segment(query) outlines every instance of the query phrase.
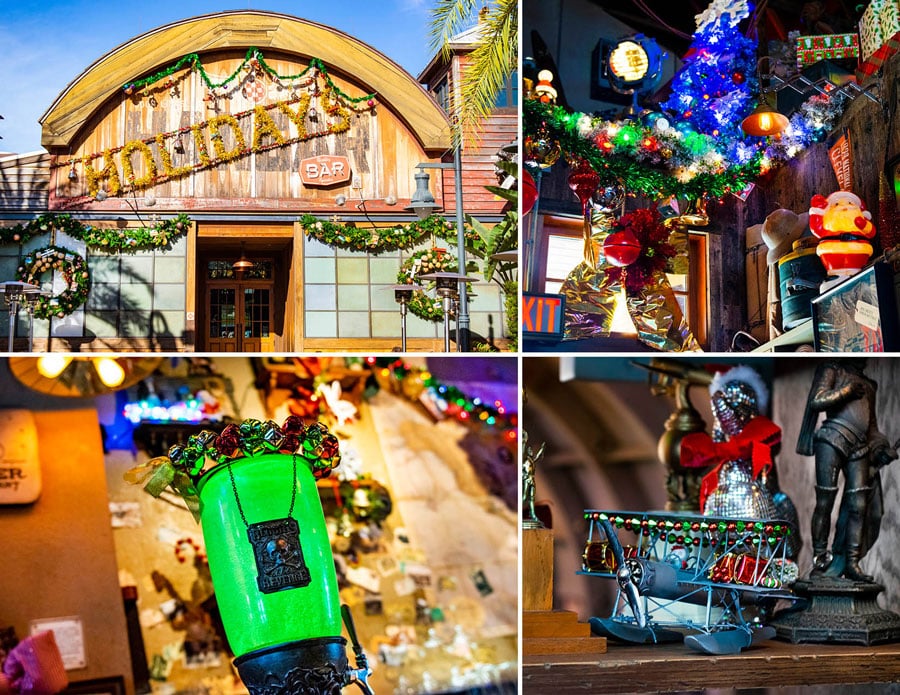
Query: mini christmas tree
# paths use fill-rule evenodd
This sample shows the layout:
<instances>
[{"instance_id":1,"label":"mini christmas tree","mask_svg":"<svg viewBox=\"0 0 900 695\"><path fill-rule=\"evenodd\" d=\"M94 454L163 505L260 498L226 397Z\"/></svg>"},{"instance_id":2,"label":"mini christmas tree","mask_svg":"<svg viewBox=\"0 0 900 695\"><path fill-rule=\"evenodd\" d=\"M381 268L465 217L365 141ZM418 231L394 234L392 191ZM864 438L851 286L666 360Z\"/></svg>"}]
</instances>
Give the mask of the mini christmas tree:
<instances>
[{"instance_id":1,"label":"mini christmas tree","mask_svg":"<svg viewBox=\"0 0 900 695\"><path fill-rule=\"evenodd\" d=\"M747 0L716 0L697 18L697 29L683 67L673 80L671 97L661 105L663 109L673 111L699 133L711 136L727 144L727 155L732 162L741 163L748 161L754 149L742 146L745 136L741 128L742 119L755 107L753 94L757 91L756 68L756 42L742 35L738 27L740 21L749 16L750 10Z\"/></svg>"}]
</instances>

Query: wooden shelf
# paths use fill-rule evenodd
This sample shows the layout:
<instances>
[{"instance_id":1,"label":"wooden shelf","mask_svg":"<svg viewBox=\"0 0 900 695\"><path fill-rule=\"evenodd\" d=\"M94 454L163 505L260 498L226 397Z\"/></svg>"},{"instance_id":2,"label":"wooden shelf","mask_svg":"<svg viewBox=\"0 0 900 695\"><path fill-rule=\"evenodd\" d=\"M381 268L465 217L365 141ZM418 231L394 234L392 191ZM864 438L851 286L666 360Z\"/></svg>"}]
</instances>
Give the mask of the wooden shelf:
<instances>
[{"instance_id":1,"label":"wooden shelf","mask_svg":"<svg viewBox=\"0 0 900 695\"><path fill-rule=\"evenodd\" d=\"M802 323L779 336L753 349L753 352L778 352L780 347L782 349L792 346L796 347L804 344L813 345L814 339L813 319L806 319Z\"/></svg>"},{"instance_id":2,"label":"wooden shelf","mask_svg":"<svg viewBox=\"0 0 900 695\"><path fill-rule=\"evenodd\" d=\"M576 654L567 655L523 656L522 693L607 693L683 691L710 688L759 688L799 685L900 682L900 644L870 646L793 644L771 640L732 656L710 656L697 653L682 644L624 646L609 642L607 653L598 659Z\"/></svg>"}]
</instances>

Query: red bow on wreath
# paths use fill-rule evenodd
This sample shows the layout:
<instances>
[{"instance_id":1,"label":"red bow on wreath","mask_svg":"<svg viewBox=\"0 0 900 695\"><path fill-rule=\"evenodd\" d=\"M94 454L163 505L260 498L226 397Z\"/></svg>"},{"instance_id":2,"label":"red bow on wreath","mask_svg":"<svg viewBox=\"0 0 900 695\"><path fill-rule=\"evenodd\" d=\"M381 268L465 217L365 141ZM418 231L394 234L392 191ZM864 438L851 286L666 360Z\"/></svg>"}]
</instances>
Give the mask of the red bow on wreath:
<instances>
[{"instance_id":1,"label":"red bow on wreath","mask_svg":"<svg viewBox=\"0 0 900 695\"><path fill-rule=\"evenodd\" d=\"M750 461L752 466L752 475L754 479L772 467L772 448L781 442L781 428L765 416L757 416L748 422L741 432L724 442L716 442L705 432L688 434L681 440L680 453L681 466L688 468L700 468L713 465L717 466L702 479L700 494L700 510L704 510L706 498L717 489L720 469L724 463L736 460Z\"/></svg>"}]
</instances>

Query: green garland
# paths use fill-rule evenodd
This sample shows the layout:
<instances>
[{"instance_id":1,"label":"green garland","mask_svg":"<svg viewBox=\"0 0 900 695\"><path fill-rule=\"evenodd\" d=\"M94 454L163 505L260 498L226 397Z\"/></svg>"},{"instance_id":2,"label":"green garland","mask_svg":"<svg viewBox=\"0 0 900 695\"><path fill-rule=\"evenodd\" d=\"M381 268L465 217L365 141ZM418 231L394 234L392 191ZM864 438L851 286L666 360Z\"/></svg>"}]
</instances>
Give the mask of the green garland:
<instances>
[{"instance_id":1,"label":"green garland","mask_svg":"<svg viewBox=\"0 0 900 695\"><path fill-rule=\"evenodd\" d=\"M171 219L161 221L150 227L115 229L103 229L84 224L67 214L56 215L48 212L31 221L11 227L0 228L0 244L24 243L37 236L56 230L85 243L88 247L106 251L134 252L145 250L169 248L172 242L187 234L192 222L185 214L180 214Z\"/></svg>"},{"instance_id":2,"label":"green garland","mask_svg":"<svg viewBox=\"0 0 900 695\"><path fill-rule=\"evenodd\" d=\"M72 313L86 301L90 287L90 273L85 259L77 253L64 247L49 246L31 252L23 260L17 271L17 280L34 285L40 285L40 277L44 272L61 271L67 286L60 294L50 297L39 297L34 306L34 316L40 319L61 318Z\"/></svg>"},{"instance_id":3,"label":"green garland","mask_svg":"<svg viewBox=\"0 0 900 695\"><path fill-rule=\"evenodd\" d=\"M311 58L308 66L299 73L292 75L281 75L270 66L266 62L261 51L255 47L250 47L247 52L243 61L233 73L220 82L213 82L206 71L198 55L194 53L185 55L174 64L148 77L126 83L121 88L129 95L143 88L170 76L182 68L189 67L199 73L204 84L208 89L212 90L225 86L235 80L244 68L251 63L258 65L275 80L282 81L291 81L303 78L314 68L322 74L327 85L344 100L351 103L368 102L374 99L376 94L372 93L358 97L351 97L341 90L330 77L323 62L317 58Z\"/></svg>"},{"instance_id":4,"label":"green garland","mask_svg":"<svg viewBox=\"0 0 900 695\"><path fill-rule=\"evenodd\" d=\"M307 236L314 238L327 245L349 250L378 253L411 248L429 234L446 241L457 241L457 231L455 226L442 217L433 215L423 220L416 220L389 228L356 227L354 223L346 224L320 219L307 213L300 218L299 223ZM482 239L470 225L466 224L464 230L466 247L476 252L482 252L485 246Z\"/></svg>"}]
</instances>

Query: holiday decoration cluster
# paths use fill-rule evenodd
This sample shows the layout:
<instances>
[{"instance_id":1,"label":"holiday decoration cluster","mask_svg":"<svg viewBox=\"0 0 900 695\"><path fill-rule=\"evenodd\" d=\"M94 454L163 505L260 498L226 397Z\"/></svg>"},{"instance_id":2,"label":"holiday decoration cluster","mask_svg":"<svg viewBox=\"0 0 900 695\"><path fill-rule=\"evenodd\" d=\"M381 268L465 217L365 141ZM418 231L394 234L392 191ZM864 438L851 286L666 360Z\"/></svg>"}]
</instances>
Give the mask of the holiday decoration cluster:
<instances>
[{"instance_id":1,"label":"holiday decoration cluster","mask_svg":"<svg viewBox=\"0 0 900 695\"><path fill-rule=\"evenodd\" d=\"M143 485L145 490L157 498L169 487L184 498L195 517L199 518L199 496L197 485L201 477L215 468L241 458L270 453L293 454L304 461L317 479L328 477L333 469L340 463L339 441L322 423L305 424L299 416L289 416L280 427L274 422L248 419L238 424L229 424L220 434L207 430L189 437L187 442L172 446L166 456L158 457L127 471L125 481Z\"/></svg>"},{"instance_id":2,"label":"holiday decoration cluster","mask_svg":"<svg viewBox=\"0 0 900 695\"><path fill-rule=\"evenodd\" d=\"M153 94L155 88L177 91L174 73L189 68L198 72L208 89L206 101L230 97L239 87L248 98L258 101L267 93L261 82L266 79L274 80L279 90L291 90L288 98L235 113L223 113L204 121L147 138L130 141L124 145L55 162L53 168L67 167L74 172L76 164L81 164L87 183L88 196L96 196L103 183L109 196L117 196L126 191L146 188L166 181L180 178L249 155L320 137L346 132L350 127L352 113L374 112L376 101L374 93L353 98L341 90L331 78L321 60L312 57L306 69L296 75L280 75L268 65L259 49L251 47L240 65L231 76L218 83L211 81L197 54L189 54L168 68L148 77L122 86L125 93L136 98L148 96L152 107L158 104ZM280 128L272 116L279 112L293 127ZM319 96L325 113L320 117L311 98ZM194 144L189 154L185 139ZM318 128L310 129L307 124L321 123ZM174 155L181 155L181 162L175 164ZM139 156L140 165L136 166L134 156ZM320 88L318 80L321 75L324 85ZM189 74L186 70L179 79L184 79ZM102 157L102 166L94 164Z\"/></svg>"},{"instance_id":3,"label":"holiday decoration cluster","mask_svg":"<svg viewBox=\"0 0 900 695\"><path fill-rule=\"evenodd\" d=\"M443 383L436 378L426 369L414 366L400 359L391 361L381 358L369 357L365 360L373 369L380 385L394 392L401 393L414 400L418 399L422 391L427 391L442 414L473 426L482 426L496 429L501 432L505 442L511 446L515 445L518 435L516 414L508 414L505 405L498 399L489 404L476 397L471 397L455 386Z\"/></svg>"},{"instance_id":4,"label":"holiday decoration cluster","mask_svg":"<svg viewBox=\"0 0 900 695\"><path fill-rule=\"evenodd\" d=\"M535 99L524 102L525 162L538 167L548 166L544 153L558 145L569 160L585 159L609 183L621 181L630 192L657 198L673 196L694 200L706 194L713 198L740 192L778 163L791 159L810 144L822 140L835 125L847 99L842 95L817 95L807 100L791 118L788 127L778 140L748 136L740 128L741 121L755 106L757 90L755 42L742 35L737 24L750 14L746 2L716 1L698 19L698 27L681 71L674 77L671 97L661 105L662 111L647 112L633 120L610 120L582 113L575 113Z\"/></svg>"}]
</instances>

